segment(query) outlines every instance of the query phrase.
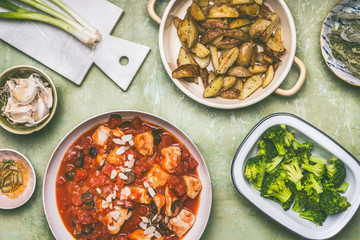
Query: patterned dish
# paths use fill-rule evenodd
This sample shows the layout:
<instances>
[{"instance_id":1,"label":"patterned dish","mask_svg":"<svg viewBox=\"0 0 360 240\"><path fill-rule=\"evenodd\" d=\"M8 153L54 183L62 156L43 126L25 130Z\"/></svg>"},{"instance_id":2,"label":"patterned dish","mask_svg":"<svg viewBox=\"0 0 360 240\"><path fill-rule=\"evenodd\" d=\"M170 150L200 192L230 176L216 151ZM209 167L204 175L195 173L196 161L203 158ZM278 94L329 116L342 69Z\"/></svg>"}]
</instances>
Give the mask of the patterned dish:
<instances>
[{"instance_id":1,"label":"patterned dish","mask_svg":"<svg viewBox=\"0 0 360 240\"><path fill-rule=\"evenodd\" d=\"M351 85L360 86L360 79L355 76L351 71L346 68L342 62L336 59L332 55L331 50L329 44L329 39L328 34L330 33L333 26L337 21L339 24L340 20L338 19L333 19L331 16L338 13L343 12L360 11L360 0L343 0L338 3L334 8L330 10L327 16L324 21L321 32L320 41L321 47L321 51L324 59L327 65L334 74L338 77Z\"/></svg>"}]
</instances>

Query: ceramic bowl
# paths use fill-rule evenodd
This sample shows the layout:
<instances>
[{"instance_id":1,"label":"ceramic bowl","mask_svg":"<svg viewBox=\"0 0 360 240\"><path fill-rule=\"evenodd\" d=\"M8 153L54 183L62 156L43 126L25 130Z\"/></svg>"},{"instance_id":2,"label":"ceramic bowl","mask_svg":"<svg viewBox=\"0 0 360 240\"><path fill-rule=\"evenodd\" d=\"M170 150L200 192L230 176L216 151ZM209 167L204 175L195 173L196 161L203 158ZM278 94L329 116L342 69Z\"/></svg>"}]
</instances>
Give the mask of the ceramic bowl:
<instances>
[{"instance_id":1,"label":"ceramic bowl","mask_svg":"<svg viewBox=\"0 0 360 240\"><path fill-rule=\"evenodd\" d=\"M354 75L351 71L346 68L342 62L336 59L332 55L332 51L329 45L329 39L328 34L330 33L333 26L341 20L337 19L333 19L331 15L336 14L343 12L348 12L355 11L360 12L360 6L358 0L344 0L339 2L330 10L323 23L321 31L320 38L321 49L322 55L326 63L329 68L337 77L346 82L352 85L360 86L360 79Z\"/></svg>"},{"instance_id":2,"label":"ceramic bowl","mask_svg":"<svg viewBox=\"0 0 360 240\"><path fill-rule=\"evenodd\" d=\"M38 131L45 127L50 121L54 115L57 107L58 98L56 88L52 80L46 73L39 69L35 67L24 65L18 65L20 66L15 66L7 70L0 74L0 90L5 84L9 78L14 77L29 77L33 73L37 73L41 76L41 80L48 83L52 90L53 96L53 105L50 111L50 115L43 121L39 124L35 126L31 127L27 127L22 124L11 124L8 119L0 114L0 125L6 130L15 134L23 135L30 134L36 131ZM6 104L7 100L7 96L3 95L5 101L0 101L0 109Z\"/></svg>"},{"instance_id":3,"label":"ceramic bowl","mask_svg":"<svg viewBox=\"0 0 360 240\"><path fill-rule=\"evenodd\" d=\"M27 184L25 189L23 193L18 197L14 199L0 193L0 209L13 209L21 206L27 202L31 197L32 196L35 189L36 183L36 175L31 163L30 162L25 156L18 152L14 150L10 149L0 149L0 161L7 160L13 160L22 161L27 167L29 171L29 178L26 184Z\"/></svg>"},{"instance_id":4,"label":"ceramic bowl","mask_svg":"<svg viewBox=\"0 0 360 240\"><path fill-rule=\"evenodd\" d=\"M53 153L48 164L44 177L43 188L43 204L46 217L51 230L56 239L73 239L72 235L67 230L63 223L58 211L56 200L55 186L57 175L63 156L76 139L93 127L103 122L106 122L111 115L115 114L119 114L125 119L130 119L137 116L146 121L162 127L171 133L181 141L188 149L199 164L197 168L203 187L200 197L200 203L195 223L182 240L187 240L200 239L201 236L207 224L211 210L212 196L211 184L209 174L204 160L200 152L187 135L178 128L166 120L154 115L148 113L137 111L130 111L124 110L122 111L115 111L101 114L88 119L77 126L68 133L59 144Z\"/></svg>"},{"instance_id":5,"label":"ceramic bowl","mask_svg":"<svg viewBox=\"0 0 360 240\"><path fill-rule=\"evenodd\" d=\"M285 113L279 113L268 116L257 123L245 138L238 149L233 160L231 173L234 184L239 193L264 213L280 224L299 235L308 239L327 239L333 237L343 229L354 216L358 209L360 204L360 174L359 176L360 168L359 163L356 158L352 155L338 143L323 132L305 121L293 115ZM344 195L351 204L350 208L344 212L334 215L329 215L322 226L317 226L313 223L298 216L298 213L291 210L287 211L283 210L280 204L268 199L261 197L259 191L255 190L252 183L248 182L244 175L245 163L249 158L257 155L258 148L258 144L263 133L270 127L279 124L286 124L288 129L294 132L296 138L300 143L309 140L313 142L313 154L328 159L333 156L335 156L342 160L346 168L347 175L345 181L349 183L349 187Z\"/></svg>"},{"instance_id":6,"label":"ceramic bowl","mask_svg":"<svg viewBox=\"0 0 360 240\"><path fill-rule=\"evenodd\" d=\"M149 0L148 7L149 14L154 20L160 24L159 39L159 48L163 64L169 76L177 87L185 94L196 101L207 106L222 109L235 109L249 106L262 100L274 92L284 96L289 96L294 94L300 89L306 78L306 68L303 62L299 59L295 57L296 45L296 31L294 22L291 13L286 4L283 0L267 0L265 3L275 12L280 15L280 25L282 32L284 46L287 50L286 54L282 57L282 61L277 70L273 81L265 88L260 88L254 92L251 96L246 99L241 101L237 99L225 99L220 97L210 98L203 98L203 94L204 88L200 80L198 85L193 83L189 83L172 78L172 71L177 68L177 58L181 43L178 37L176 29L173 24L173 18L176 16L183 18L192 2L192 0L172 0L168 5L163 15L162 19L155 14L154 7L156 0ZM301 73L299 79L293 88L288 90L278 89L281 83L283 82L291 68L294 61L299 67ZM212 68L210 63L208 69Z\"/></svg>"}]
</instances>

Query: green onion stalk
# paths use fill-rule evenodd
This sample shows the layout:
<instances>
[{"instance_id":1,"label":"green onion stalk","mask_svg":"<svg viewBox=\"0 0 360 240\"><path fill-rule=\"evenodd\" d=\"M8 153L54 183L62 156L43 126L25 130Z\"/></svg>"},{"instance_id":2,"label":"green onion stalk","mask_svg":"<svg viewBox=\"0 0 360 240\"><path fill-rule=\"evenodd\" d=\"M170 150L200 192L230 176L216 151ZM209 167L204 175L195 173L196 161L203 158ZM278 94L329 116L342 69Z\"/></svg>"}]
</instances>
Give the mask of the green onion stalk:
<instances>
[{"instance_id":1,"label":"green onion stalk","mask_svg":"<svg viewBox=\"0 0 360 240\"><path fill-rule=\"evenodd\" d=\"M17 6L14 4L6 0L0 0L0 6L12 11L10 12L0 12L0 19L6 19L29 20L37 21L45 23L61 29L67 32L72 35L91 48L95 48L97 44L101 39L101 37L97 29L96 29L88 23L68 6L60 0L50 0L69 14L72 18L60 13L52 8L42 0L18 0L29 5L47 14L34 12Z\"/></svg>"}]
</instances>

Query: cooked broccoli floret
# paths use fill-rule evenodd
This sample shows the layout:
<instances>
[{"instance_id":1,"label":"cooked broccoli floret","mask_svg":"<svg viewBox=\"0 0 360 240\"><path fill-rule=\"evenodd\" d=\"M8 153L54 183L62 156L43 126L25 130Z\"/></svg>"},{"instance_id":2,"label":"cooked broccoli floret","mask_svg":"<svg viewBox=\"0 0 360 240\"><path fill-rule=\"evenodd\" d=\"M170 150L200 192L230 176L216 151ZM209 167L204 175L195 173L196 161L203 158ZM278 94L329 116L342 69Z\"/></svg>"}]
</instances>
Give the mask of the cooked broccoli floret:
<instances>
[{"instance_id":1,"label":"cooked broccoli floret","mask_svg":"<svg viewBox=\"0 0 360 240\"><path fill-rule=\"evenodd\" d=\"M285 170L280 169L274 173L271 174L266 177L261 188L261 196L268 198L277 198L281 203L285 203L289 200L292 195L292 193L289 187L287 186L288 178L287 174Z\"/></svg>"},{"instance_id":2,"label":"cooked broccoli floret","mask_svg":"<svg viewBox=\"0 0 360 240\"><path fill-rule=\"evenodd\" d=\"M305 204L305 210L310 209L314 211L321 211L320 205L319 204L320 198L320 194L313 193L315 194L308 196L308 199L306 203Z\"/></svg>"},{"instance_id":3,"label":"cooked broccoli floret","mask_svg":"<svg viewBox=\"0 0 360 240\"><path fill-rule=\"evenodd\" d=\"M308 209L304 211L301 211L299 215L300 217L311 221L315 223L316 225L321 226L326 219L327 218L327 214L321 211L315 211L311 209Z\"/></svg>"},{"instance_id":4,"label":"cooked broccoli floret","mask_svg":"<svg viewBox=\"0 0 360 240\"><path fill-rule=\"evenodd\" d=\"M279 125L277 125L268 129L265 133L263 137L264 139L268 139L272 141L274 144L277 150L279 155L283 155L286 153L285 149L284 136L286 132L286 130Z\"/></svg>"},{"instance_id":5,"label":"cooked broccoli floret","mask_svg":"<svg viewBox=\"0 0 360 240\"><path fill-rule=\"evenodd\" d=\"M286 126L284 125L280 125L284 128L282 129L285 129L284 142L286 147L290 147L292 144L292 143L295 139L294 135L286 130Z\"/></svg>"},{"instance_id":6,"label":"cooked broccoli floret","mask_svg":"<svg viewBox=\"0 0 360 240\"><path fill-rule=\"evenodd\" d=\"M258 190L260 190L265 174L265 158L262 156L260 155L249 159L246 163L245 170L245 175L247 179L251 182L254 182L254 188Z\"/></svg>"},{"instance_id":7,"label":"cooked broccoli floret","mask_svg":"<svg viewBox=\"0 0 360 240\"><path fill-rule=\"evenodd\" d=\"M266 166L266 172L271 173L275 171L281 162L284 158L284 156L279 155L274 158L267 161Z\"/></svg>"},{"instance_id":8,"label":"cooked broccoli floret","mask_svg":"<svg viewBox=\"0 0 360 240\"><path fill-rule=\"evenodd\" d=\"M324 158L312 155L311 155L309 159L311 162L316 163L323 164L324 166L327 162L328 161Z\"/></svg>"},{"instance_id":9,"label":"cooked broccoli floret","mask_svg":"<svg viewBox=\"0 0 360 240\"><path fill-rule=\"evenodd\" d=\"M341 185L339 185L341 186L336 189L338 192L345 193L349 185L350 184L344 181Z\"/></svg>"},{"instance_id":10,"label":"cooked broccoli floret","mask_svg":"<svg viewBox=\"0 0 360 240\"><path fill-rule=\"evenodd\" d=\"M320 196L320 200L319 203L321 208L325 213L329 214L333 214L341 212L347 210L351 205L348 201L347 203L347 199L345 196L341 196L337 191L329 188L325 188L323 192Z\"/></svg>"},{"instance_id":11,"label":"cooked broccoli floret","mask_svg":"<svg viewBox=\"0 0 360 240\"><path fill-rule=\"evenodd\" d=\"M344 165L342 161L337 158L332 158L329 161L333 164L329 165L326 165L327 172L326 175L326 185L336 188L337 188L343 183L346 176L346 170Z\"/></svg>"},{"instance_id":12,"label":"cooked broccoli floret","mask_svg":"<svg viewBox=\"0 0 360 240\"><path fill-rule=\"evenodd\" d=\"M313 145L311 141L310 143L309 141L297 148L293 148L298 150L298 154L303 164L309 164L309 157L310 157Z\"/></svg>"},{"instance_id":13,"label":"cooked broccoli floret","mask_svg":"<svg viewBox=\"0 0 360 240\"><path fill-rule=\"evenodd\" d=\"M318 163L314 165L306 164L302 164L301 166L303 169L308 171L312 173L318 178L322 178L324 176L325 172L325 166L324 164L320 164Z\"/></svg>"},{"instance_id":14,"label":"cooked broccoli floret","mask_svg":"<svg viewBox=\"0 0 360 240\"><path fill-rule=\"evenodd\" d=\"M308 195L312 195L319 194L323 192L323 189L319 181L316 179L314 174L312 173L308 173L304 182L304 189L307 193Z\"/></svg>"},{"instance_id":15,"label":"cooked broccoli floret","mask_svg":"<svg viewBox=\"0 0 360 240\"><path fill-rule=\"evenodd\" d=\"M282 162L286 163L290 163L294 161L300 162L299 161L299 159L296 153L294 153L289 151L285 154L284 161Z\"/></svg>"},{"instance_id":16,"label":"cooked broccoli floret","mask_svg":"<svg viewBox=\"0 0 360 240\"><path fill-rule=\"evenodd\" d=\"M283 164L282 167L283 169L287 171L288 177L288 179L294 183L296 187L296 188L299 192L302 188L302 185L300 180L302 179L303 175L299 165L297 159L294 159L293 161L287 164Z\"/></svg>"},{"instance_id":17,"label":"cooked broccoli floret","mask_svg":"<svg viewBox=\"0 0 360 240\"><path fill-rule=\"evenodd\" d=\"M275 146L272 141L267 139L264 139L259 142L259 146L260 148L258 152L258 155L262 155L266 157L267 159L271 159L277 156L278 155L277 148L276 150Z\"/></svg>"},{"instance_id":18,"label":"cooked broccoli floret","mask_svg":"<svg viewBox=\"0 0 360 240\"><path fill-rule=\"evenodd\" d=\"M307 193L303 190L299 191L296 191L295 194L295 202L292 208L293 211L299 212L303 210L305 206L308 201L308 197Z\"/></svg>"}]
</instances>

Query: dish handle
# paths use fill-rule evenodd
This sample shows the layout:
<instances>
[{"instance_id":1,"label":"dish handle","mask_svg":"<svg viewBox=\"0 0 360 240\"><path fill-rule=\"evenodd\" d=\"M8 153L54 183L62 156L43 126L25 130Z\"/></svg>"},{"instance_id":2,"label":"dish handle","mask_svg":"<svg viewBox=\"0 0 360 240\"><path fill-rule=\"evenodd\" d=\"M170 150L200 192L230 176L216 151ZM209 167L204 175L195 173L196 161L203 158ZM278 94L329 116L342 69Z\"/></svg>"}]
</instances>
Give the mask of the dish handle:
<instances>
[{"instance_id":1,"label":"dish handle","mask_svg":"<svg viewBox=\"0 0 360 240\"><path fill-rule=\"evenodd\" d=\"M290 89L286 90L279 88L275 90L275 93L282 96L291 96L298 92L304 83L305 81L307 72L306 67L302 60L301 60L295 56L294 59L294 61L298 66L300 70L300 75L295 85Z\"/></svg>"},{"instance_id":2,"label":"dish handle","mask_svg":"<svg viewBox=\"0 0 360 240\"><path fill-rule=\"evenodd\" d=\"M159 24L161 23L161 19L156 13L154 7L156 0L149 0L148 3L147 9L148 11L149 16L156 22Z\"/></svg>"}]
</instances>

